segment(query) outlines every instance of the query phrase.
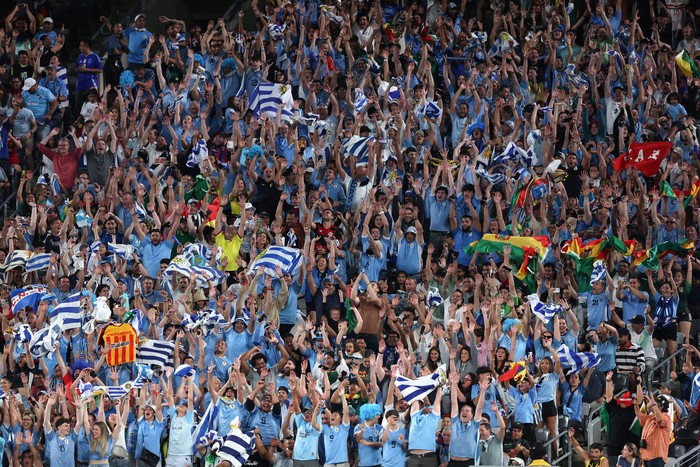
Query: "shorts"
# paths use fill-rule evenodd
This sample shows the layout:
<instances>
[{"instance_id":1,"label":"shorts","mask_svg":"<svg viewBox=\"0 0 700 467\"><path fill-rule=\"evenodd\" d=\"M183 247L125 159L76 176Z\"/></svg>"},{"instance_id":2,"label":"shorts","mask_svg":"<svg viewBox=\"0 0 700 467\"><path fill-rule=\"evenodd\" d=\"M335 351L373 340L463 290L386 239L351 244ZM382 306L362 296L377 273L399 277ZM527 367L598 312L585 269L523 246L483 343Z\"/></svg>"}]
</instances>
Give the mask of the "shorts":
<instances>
[{"instance_id":1,"label":"shorts","mask_svg":"<svg viewBox=\"0 0 700 467\"><path fill-rule=\"evenodd\" d=\"M683 308L685 309L679 309L677 312L677 322L690 322L691 320L691 316L690 312L688 308Z\"/></svg>"},{"instance_id":2,"label":"shorts","mask_svg":"<svg viewBox=\"0 0 700 467\"><path fill-rule=\"evenodd\" d=\"M671 325L660 328L655 328L653 332L653 339L660 341L676 341L677 337L677 328L675 323Z\"/></svg>"},{"instance_id":3,"label":"shorts","mask_svg":"<svg viewBox=\"0 0 700 467\"><path fill-rule=\"evenodd\" d=\"M541 407L542 415L543 419L551 417L557 417L558 415L556 404L553 400L548 402L544 402L540 403Z\"/></svg>"}]
</instances>

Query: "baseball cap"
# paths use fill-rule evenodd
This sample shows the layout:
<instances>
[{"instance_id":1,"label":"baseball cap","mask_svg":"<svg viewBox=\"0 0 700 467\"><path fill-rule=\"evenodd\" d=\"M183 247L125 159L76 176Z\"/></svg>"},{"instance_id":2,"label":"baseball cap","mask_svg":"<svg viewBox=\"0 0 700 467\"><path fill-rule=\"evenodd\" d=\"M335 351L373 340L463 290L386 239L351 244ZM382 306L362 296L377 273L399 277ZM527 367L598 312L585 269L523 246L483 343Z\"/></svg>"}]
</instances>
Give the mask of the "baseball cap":
<instances>
[{"instance_id":1,"label":"baseball cap","mask_svg":"<svg viewBox=\"0 0 700 467\"><path fill-rule=\"evenodd\" d=\"M145 20L145 14L140 13L142 14L137 14L134 19L134 21L137 21L140 17L144 17Z\"/></svg>"},{"instance_id":2,"label":"baseball cap","mask_svg":"<svg viewBox=\"0 0 700 467\"><path fill-rule=\"evenodd\" d=\"M524 430L524 425L522 423L518 422L517 422L513 424L512 429L518 429L522 431Z\"/></svg>"},{"instance_id":3,"label":"baseball cap","mask_svg":"<svg viewBox=\"0 0 700 467\"><path fill-rule=\"evenodd\" d=\"M311 407L307 406L308 407L304 407L302 411L304 413L313 413L313 409Z\"/></svg>"},{"instance_id":4,"label":"baseball cap","mask_svg":"<svg viewBox=\"0 0 700 467\"><path fill-rule=\"evenodd\" d=\"M245 210L251 209L255 209L255 208L252 204L247 202L245 205Z\"/></svg>"},{"instance_id":5,"label":"baseball cap","mask_svg":"<svg viewBox=\"0 0 700 467\"><path fill-rule=\"evenodd\" d=\"M406 230L406 234L412 233L413 234L417 234L417 230L413 225Z\"/></svg>"},{"instance_id":6,"label":"baseball cap","mask_svg":"<svg viewBox=\"0 0 700 467\"><path fill-rule=\"evenodd\" d=\"M22 88L23 91L27 91L32 87L37 84L36 80L32 78L27 78L24 83L23 87Z\"/></svg>"},{"instance_id":7,"label":"baseball cap","mask_svg":"<svg viewBox=\"0 0 700 467\"><path fill-rule=\"evenodd\" d=\"M53 24L54 22L52 18L51 17L48 17L44 18L43 22L46 23L46 22L51 23Z\"/></svg>"},{"instance_id":8,"label":"baseball cap","mask_svg":"<svg viewBox=\"0 0 700 467\"><path fill-rule=\"evenodd\" d=\"M645 324L645 320L643 316L641 315L637 315L632 318L631 318L629 322L632 324Z\"/></svg>"}]
</instances>

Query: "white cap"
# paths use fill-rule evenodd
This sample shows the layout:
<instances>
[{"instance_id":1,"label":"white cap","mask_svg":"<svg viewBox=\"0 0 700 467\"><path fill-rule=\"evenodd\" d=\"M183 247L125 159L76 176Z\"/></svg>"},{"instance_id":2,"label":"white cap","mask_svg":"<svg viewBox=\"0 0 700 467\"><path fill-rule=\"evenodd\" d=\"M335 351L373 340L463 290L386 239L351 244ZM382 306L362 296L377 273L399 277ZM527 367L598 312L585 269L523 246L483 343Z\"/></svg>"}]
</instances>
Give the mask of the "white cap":
<instances>
[{"instance_id":1,"label":"white cap","mask_svg":"<svg viewBox=\"0 0 700 467\"><path fill-rule=\"evenodd\" d=\"M250 203L246 203L245 206L245 210L251 209L255 209L255 207Z\"/></svg>"},{"instance_id":2,"label":"white cap","mask_svg":"<svg viewBox=\"0 0 700 467\"><path fill-rule=\"evenodd\" d=\"M145 14L141 13L139 14L137 14L134 19L134 22L138 20L140 17L144 17L145 19Z\"/></svg>"},{"instance_id":3,"label":"white cap","mask_svg":"<svg viewBox=\"0 0 700 467\"><path fill-rule=\"evenodd\" d=\"M32 87L37 84L36 80L32 78L27 78L24 82L23 88L22 89L23 91L27 91Z\"/></svg>"},{"instance_id":4,"label":"white cap","mask_svg":"<svg viewBox=\"0 0 700 467\"><path fill-rule=\"evenodd\" d=\"M53 19L51 17L47 17L45 18L44 18L43 22L45 22L54 23Z\"/></svg>"},{"instance_id":5,"label":"white cap","mask_svg":"<svg viewBox=\"0 0 700 467\"><path fill-rule=\"evenodd\" d=\"M406 234L410 233L417 234L417 230L416 227L412 226L406 230Z\"/></svg>"}]
</instances>

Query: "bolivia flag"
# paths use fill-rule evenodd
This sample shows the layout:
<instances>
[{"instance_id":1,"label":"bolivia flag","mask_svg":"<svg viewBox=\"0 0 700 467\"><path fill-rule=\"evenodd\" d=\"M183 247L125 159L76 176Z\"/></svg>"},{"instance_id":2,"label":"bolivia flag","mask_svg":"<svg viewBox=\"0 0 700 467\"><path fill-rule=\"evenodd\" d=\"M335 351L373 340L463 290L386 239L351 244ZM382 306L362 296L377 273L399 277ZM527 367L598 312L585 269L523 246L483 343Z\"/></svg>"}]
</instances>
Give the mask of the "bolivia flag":
<instances>
[{"instance_id":1,"label":"bolivia flag","mask_svg":"<svg viewBox=\"0 0 700 467\"><path fill-rule=\"evenodd\" d=\"M664 180L665 181L662 181L659 188L660 194L662 196L664 196L671 199L677 199L677 196L668 182Z\"/></svg>"},{"instance_id":2,"label":"bolivia flag","mask_svg":"<svg viewBox=\"0 0 700 467\"><path fill-rule=\"evenodd\" d=\"M695 181L691 188L689 195L684 198L683 205L684 209L687 208L690 203L697 197L698 193L700 193L700 180L696 180L698 181Z\"/></svg>"},{"instance_id":3,"label":"bolivia flag","mask_svg":"<svg viewBox=\"0 0 700 467\"><path fill-rule=\"evenodd\" d=\"M544 259L547 253L550 242L549 238L545 236L528 237L518 236L507 236L490 234L486 234L479 240L474 242L464 249L467 254L471 255L476 252L481 253L496 253L503 256L503 247L510 244L511 248L510 260L521 265L515 276L528 285L528 287L533 288L535 284L533 274L528 274L529 271L534 273L534 269L530 271L529 264L531 259Z\"/></svg>"},{"instance_id":4,"label":"bolivia flag","mask_svg":"<svg viewBox=\"0 0 700 467\"><path fill-rule=\"evenodd\" d=\"M519 182L518 186L514 192L511 202L511 206L516 206L522 208L524 204L525 200L527 196L527 189L528 185L523 182Z\"/></svg>"},{"instance_id":5,"label":"bolivia flag","mask_svg":"<svg viewBox=\"0 0 700 467\"><path fill-rule=\"evenodd\" d=\"M561 251L574 259L577 263L577 281L579 285L579 293L590 290L591 287L589 282L595 261L607 258L608 251L612 250L617 251L625 255L631 255L634 251L636 245L635 241L624 242L615 236L607 236L584 244L579 237L565 243Z\"/></svg>"},{"instance_id":6,"label":"bolivia flag","mask_svg":"<svg viewBox=\"0 0 700 467\"><path fill-rule=\"evenodd\" d=\"M686 50L682 50L675 58L676 63L686 78L696 77L700 77L700 71L696 65L694 61L690 56Z\"/></svg>"},{"instance_id":7,"label":"bolivia flag","mask_svg":"<svg viewBox=\"0 0 700 467\"><path fill-rule=\"evenodd\" d=\"M693 242L687 239L683 239L680 243L670 242L663 242L654 246L648 250L640 252L636 254L633 262L636 266L641 265L653 270L658 270L660 258L670 253L680 257L685 257L693 253L695 249Z\"/></svg>"}]
</instances>

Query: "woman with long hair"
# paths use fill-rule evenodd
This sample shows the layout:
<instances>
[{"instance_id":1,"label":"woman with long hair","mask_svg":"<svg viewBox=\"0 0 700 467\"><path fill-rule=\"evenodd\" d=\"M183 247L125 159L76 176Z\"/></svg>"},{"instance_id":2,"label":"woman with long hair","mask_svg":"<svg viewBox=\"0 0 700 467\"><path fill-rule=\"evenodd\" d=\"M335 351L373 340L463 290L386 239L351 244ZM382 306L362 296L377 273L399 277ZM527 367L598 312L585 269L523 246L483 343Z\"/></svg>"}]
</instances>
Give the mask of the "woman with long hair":
<instances>
[{"instance_id":1,"label":"woman with long hair","mask_svg":"<svg viewBox=\"0 0 700 467\"><path fill-rule=\"evenodd\" d=\"M551 352L552 357L545 357L538 362L539 371L536 380L536 386L537 395L536 402L539 406L542 420L538 424L539 429L546 425L551 438L557 435L557 421L558 415L556 403L556 397L557 387L560 379L561 367L560 361L556 352L552 352L551 338L545 338L543 335L543 347ZM557 442L553 441L553 452L557 452ZM547 332L546 335L552 335Z\"/></svg>"},{"instance_id":2,"label":"woman with long hair","mask_svg":"<svg viewBox=\"0 0 700 467\"><path fill-rule=\"evenodd\" d=\"M641 464L641 460L639 456L639 452L637 446L633 443L626 443L622 450L622 454L618 456L616 464L617 467L639 467Z\"/></svg>"},{"instance_id":3,"label":"woman with long hair","mask_svg":"<svg viewBox=\"0 0 700 467\"><path fill-rule=\"evenodd\" d=\"M126 443L126 424L130 410L130 404L128 396L122 404L122 399L118 399L113 402L115 408L115 412L109 415L107 419L107 424L112 433L114 441L110 452L109 461L110 467L129 467L128 453Z\"/></svg>"}]
</instances>

